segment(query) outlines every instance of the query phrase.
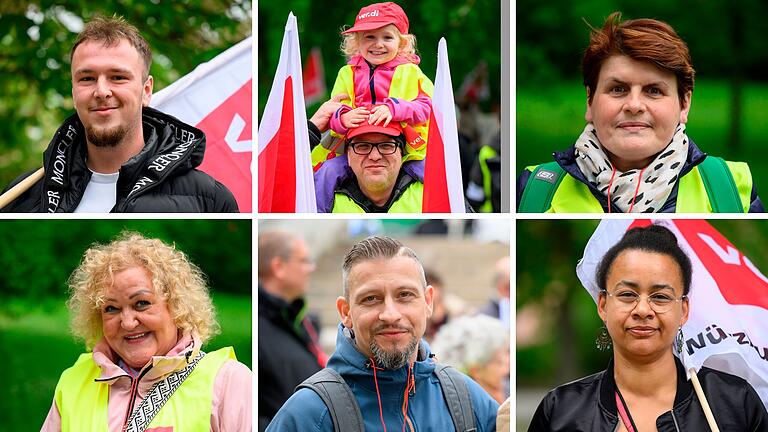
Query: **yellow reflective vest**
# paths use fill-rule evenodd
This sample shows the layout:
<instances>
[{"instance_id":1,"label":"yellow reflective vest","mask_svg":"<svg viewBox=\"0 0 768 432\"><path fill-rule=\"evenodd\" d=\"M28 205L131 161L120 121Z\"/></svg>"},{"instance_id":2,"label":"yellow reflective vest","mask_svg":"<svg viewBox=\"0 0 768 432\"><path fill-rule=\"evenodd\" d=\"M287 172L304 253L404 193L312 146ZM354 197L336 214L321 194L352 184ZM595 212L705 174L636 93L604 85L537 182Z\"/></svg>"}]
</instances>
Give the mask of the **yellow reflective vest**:
<instances>
[{"instance_id":1,"label":"yellow reflective vest","mask_svg":"<svg viewBox=\"0 0 768 432\"><path fill-rule=\"evenodd\" d=\"M407 188L400 197L395 200L387 211L389 213L422 213L423 185L421 182L413 181ZM333 213L365 213L365 210L346 194L339 193L335 193L334 198Z\"/></svg>"},{"instance_id":2,"label":"yellow reflective vest","mask_svg":"<svg viewBox=\"0 0 768 432\"><path fill-rule=\"evenodd\" d=\"M101 432L108 431L108 401L110 384L95 381L100 375L100 369L93 359L93 353L83 353L74 365L63 372L55 390L55 402L61 417L61 432ZM232 347L227 347L206 354L198 363L194 370L176 390L151 422L148 428L173 427L173 431L210 431L214 380L221 366L229 359L236 359Z\"/></svg>"}]
</instances>

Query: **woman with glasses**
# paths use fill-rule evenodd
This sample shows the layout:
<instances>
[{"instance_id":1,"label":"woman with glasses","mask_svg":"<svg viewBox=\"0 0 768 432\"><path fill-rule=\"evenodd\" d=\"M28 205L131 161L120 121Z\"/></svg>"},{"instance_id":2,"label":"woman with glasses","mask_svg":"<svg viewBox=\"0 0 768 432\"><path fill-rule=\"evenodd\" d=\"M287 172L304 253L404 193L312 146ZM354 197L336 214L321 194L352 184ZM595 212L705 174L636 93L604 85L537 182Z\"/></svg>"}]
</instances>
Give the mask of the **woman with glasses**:
<instances>
[{"instance_id":1,"label":"woman with glasses","mask_svg":"<svg viewBox=\"0 0 768 432\"><path fill-rule=\"evenodd\" d=\"M600 290L597 301L598 313L605 324L597 343L599 348L613 347L613 357L605 371L559 387L549 392L541 402L529 427L529 431L710 431L701 404L681 363L673 353L682 351L682 326L688 319L692 271L691 261L677 243L675 235L665 227L653 225L647 227L631 229L606 253L598 267L596 281ZM698 376L721 431L768 431L768 414L754 389L741 378L703 367Z\"/></svg>"}]
</instances>

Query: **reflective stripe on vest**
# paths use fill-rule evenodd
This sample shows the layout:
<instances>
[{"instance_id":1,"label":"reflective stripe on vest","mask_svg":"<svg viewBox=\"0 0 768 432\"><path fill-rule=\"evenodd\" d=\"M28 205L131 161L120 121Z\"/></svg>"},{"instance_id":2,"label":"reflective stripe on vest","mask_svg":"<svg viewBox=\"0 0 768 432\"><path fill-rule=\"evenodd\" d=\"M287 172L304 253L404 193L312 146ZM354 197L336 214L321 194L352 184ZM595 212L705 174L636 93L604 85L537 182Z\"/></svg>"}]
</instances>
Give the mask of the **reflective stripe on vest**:
<instances>
[{"instance_id":1,"label":"reflective stripe on vest","mask_svg":"<svg viewBox=\"0 0 768 432\"><path fill-rule=\"evenodd\" d=\"M102 382L93 382L100 376L100 369L93 360L93 353L83 353L74 365L63 372L55 390L55 402L61 417L61 432L75 432L108 431L108 408L109 384ZM150 424L149 428L160 427L173 427L173 431L209 430L212 410L213 388L216 375L223 364L230 359L236 360L233 348L227 347L206 354L183 383L168 400Z\"/></svg>"},{"instance_id":2,"label":"reflective stripe on vest","mask_svg":"<svg viewBox=\"0 0 768 432\"><path fill-rule=\"evenodd\" d=\"M426 94L431 98L434 90L434 85L416 64L406 63L396 66L388 93L389 97L412 101L418 96L420 91ZM350 96L351 101L355 100L354 84L353 80L354 76L352 65L346 65L339 70L331 95L346 93ZM311 151L311 158L313 167L329 158L331 150L319 144ZM402 162L413 160L424 160L426 153L426 145L417 149L407 146ZM426 141L428 137L428 121L417 125L411 125L418 134ZM331 135L338 138L344 137L331 131ZM344 103L354 108L351 102Z\"/></svg>"},{"instance_id":3,"label":"reflective stripe on vest","mask_svg":"<svg viewBox=\"0 0 768 432\"><path fill-rule=\"evenodd\" d=\"M603 207L593 195L588 186L568 174L564 174L564 177L553 196L550 206L545 212L550 213L603 213ZM678 213L713 213L712 206L697 165L688 173L680 179L675 210ZM733 162L727 161L726 163L737 187L740 201L744 212L748 212L751 200L752 182L751 174L748 165L742 162ZM530 166L528 170L532 171Z\"/></svg>"},{"instance_id":4,"label":"reflective stripe on vest","mask_svg":"<svg viewBox=\"0 0 768 432\"><path fill-rule=\"evenodd\" d=\"M392 205L389 209L388 213L422 213L423 184L419 182L412 182L405 191ZM334 200L333 213L365 213L364 209L361 207L345 194L335 193Z\"/></svg>"}]
</instances>

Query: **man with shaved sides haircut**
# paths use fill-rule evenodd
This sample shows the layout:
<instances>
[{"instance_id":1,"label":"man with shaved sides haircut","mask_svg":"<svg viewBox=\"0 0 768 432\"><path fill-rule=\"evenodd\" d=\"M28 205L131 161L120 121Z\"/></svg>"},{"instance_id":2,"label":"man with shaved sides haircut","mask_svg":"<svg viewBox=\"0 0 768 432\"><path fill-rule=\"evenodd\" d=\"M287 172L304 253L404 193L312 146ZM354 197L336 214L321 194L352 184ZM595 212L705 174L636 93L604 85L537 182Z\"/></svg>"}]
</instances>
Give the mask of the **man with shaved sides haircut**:
<instances>
[{"instance_id":1,"label":"man with shaved sides haircut","mask_svg":"<svg viewBox=\"0 0 768 432\"><path fill-rule=\"evenodd\" d=\"M478 384L464 374L438 363L423 337L432 308L434 288L426 283L422 263L412 249L389 237L373 236L354 244L342 263L343 287L336 303L340 318L335 351L330 358L327 367L306 380L283 406L269 425L266 431L342 431L346 432L418 430L495 432L497 404Z\"/></svg>"},{"instance_id":2,"label":"man with shaved sides haircut","mask_svg":"<svg viewBox=\"0 0 768 432\"><path fill-rule=\"evenodd\" d=\"M2 210L6 212L72 212L87 213L124 212L156 213L177 212L237 212L238 208L233 196L225 186L196 168L202 163L205 149L205 136L202 131L175 118L149 107L154 81L149 73L152 59L150 48L137 29L121 17L96 18L86 24L71 49L72 98L76 113L64 121L53 137L43 156L44 176ZM9 188L30 176L31 171L14 180Z\"/></svg>"}]
</instances>

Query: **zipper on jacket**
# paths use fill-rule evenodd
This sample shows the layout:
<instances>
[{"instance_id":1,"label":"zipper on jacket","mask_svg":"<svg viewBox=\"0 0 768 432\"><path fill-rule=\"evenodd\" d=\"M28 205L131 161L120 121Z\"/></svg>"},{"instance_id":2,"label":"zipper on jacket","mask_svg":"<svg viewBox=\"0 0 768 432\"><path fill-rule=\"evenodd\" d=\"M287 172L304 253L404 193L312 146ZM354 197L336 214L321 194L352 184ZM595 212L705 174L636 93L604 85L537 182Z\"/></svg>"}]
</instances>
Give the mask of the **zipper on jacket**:
<instances>
[{"instance_id":1,"label":"zipper on jacket","mask_svg":"<svg viewBox=\"0 0 768 432\"><path fill-rule=\"evenodd\" d=\"M375 90L374 75L375 69L378 67L373 65L372 66L369 62L369 87L371 95L371 104L374 105L376 104L376 95Z\"/></svg>"},{"instance_id":2,"label":"zipper on jacket","mask_svg":"<svg viewBox=\"0 0 768 432\"><path fill-rule=\"evenodd\" d=\"M670 412L675 426L675 430L678 432L680 432L680 429L675 416L674 407Z\"/></svg>"},{"instance_id":3,"label":"zipper on jacket","mask_svg":"<svg viewBox=\"0 0 768 432\"><path fill-rule=\"evenodd\" d=\"M133 410L135 404L135 400L138 393L138 384L142 377L153 367L151 365L139 374L136 378L132 378L131 391L129 399L129 403L127 408L124 422L123 427L123 431L127 427L128 421Z\"/></svg>"}]
</instances>

